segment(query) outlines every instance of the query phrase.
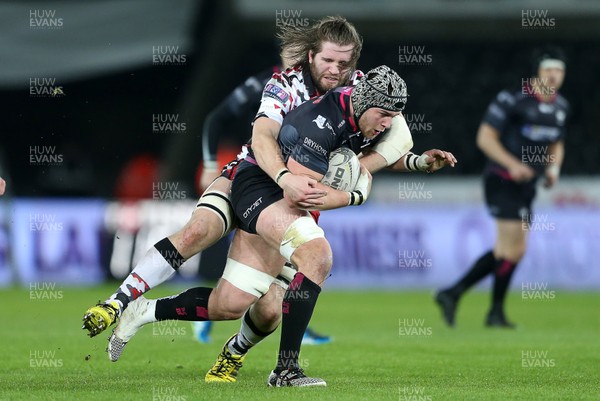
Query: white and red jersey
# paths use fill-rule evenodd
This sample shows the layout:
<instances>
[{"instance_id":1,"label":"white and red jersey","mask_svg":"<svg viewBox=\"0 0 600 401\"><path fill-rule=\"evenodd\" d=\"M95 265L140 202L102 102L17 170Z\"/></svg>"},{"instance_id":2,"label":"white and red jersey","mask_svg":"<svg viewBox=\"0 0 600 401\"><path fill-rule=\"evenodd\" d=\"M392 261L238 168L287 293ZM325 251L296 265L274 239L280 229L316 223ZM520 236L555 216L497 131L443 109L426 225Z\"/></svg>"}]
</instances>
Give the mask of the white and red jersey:
<instances>
[{"instance_id":1,"label":"white and red jersey","mask_svg":"<svg viewBox=\"0 0 600 401\"><path fill-rule=\"evenodd\" d=\"M255 119L261 117L267 117L281 124L285 115L308 100L324 94L318 92L310 75L310 71L301 69L303 67L296 67L287 70L284 72L274 73L263 89L261 104ZM361 70L357 70L351 75L349 85L355 85L364 75Z\"/></svg>"},{"instance_id":2,"label":"white and red jersey","mask_svg":"<svg viewBox=\"0 0 600 401\"><path fill-rule=\"evenodd\" d=\"M257 114L255 120L260 117L268 117L282 124L283 118L292 110L309 100L322 95L316 89L309 71L304 71L302 67L295 67L282 72L278 72L274 73L263 89L261 103ZM221 176L232 180L237 169L238 164L249 155L250 142L243 146L241 152L237 155L237 159L224 166L221 172ZM352 86L356 85L360 79L365 75L361 70L355 70L350 78L349 83Z\"/></svg>"}]
</instances>

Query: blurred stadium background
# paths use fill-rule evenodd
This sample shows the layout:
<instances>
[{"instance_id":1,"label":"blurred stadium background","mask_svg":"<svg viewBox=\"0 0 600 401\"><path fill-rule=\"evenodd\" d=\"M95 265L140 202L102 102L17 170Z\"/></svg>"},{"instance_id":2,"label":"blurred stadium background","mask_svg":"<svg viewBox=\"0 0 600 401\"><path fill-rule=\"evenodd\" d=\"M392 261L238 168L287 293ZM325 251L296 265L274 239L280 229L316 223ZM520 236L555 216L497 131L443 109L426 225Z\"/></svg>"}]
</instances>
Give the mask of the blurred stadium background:
<instances>
[{"instance_id":1,"label":"blurred stadium background","mask_svg":"<svg viewBox=\"0 0 600 401\"><path fill-rule=\"evenodd\" d=\"M417 152L436 147L454 152L460 163L432 176L378 174L370 203L363 208L325 213L322 220L336 251L336 264L329 285L344 287L374 286L432 288L456 276L493 241L492 225L483 207L480 178L484 157L475 146L475 133L487 105L500 89L517 86L531 72L530 53L536 46L551 43L563 46L569 58L563 93L572 105L566 144L567 153L560 185L551 191L540 190L536 211L545 224L531 235L531 246L514 282L543 281L555 288L600 288L600 274L594 245L600 236L598 207L600 203L599 158L600 93L596 76L600 68L600 3L595 1L450 1L428 0L412 3L391 2L282 1L275 6L269 1L179 1L176 7L165 1L7 2L0 4L1 49L0 80L2 119L1 175L9 182L0 213L0 286L50 280L59 284L93 284L125 276L131 265L154 241L183 226L199 193L198 178L202 155L201 133L205 115L246 77L277 63L276 29L283 23L307 24L310 19L341 13L354 23L365 40L359 67L364 70L383 63L396 68L408 83L410 99L406 112ZM226 161L249 130L242 125L222 134L221 159ZM187 263L187 277L195 280L199 257ZM202 268L205 279L218 278L218 269ZM219 265L205 256L204 264Z\"/></svg>"}]
</instances>

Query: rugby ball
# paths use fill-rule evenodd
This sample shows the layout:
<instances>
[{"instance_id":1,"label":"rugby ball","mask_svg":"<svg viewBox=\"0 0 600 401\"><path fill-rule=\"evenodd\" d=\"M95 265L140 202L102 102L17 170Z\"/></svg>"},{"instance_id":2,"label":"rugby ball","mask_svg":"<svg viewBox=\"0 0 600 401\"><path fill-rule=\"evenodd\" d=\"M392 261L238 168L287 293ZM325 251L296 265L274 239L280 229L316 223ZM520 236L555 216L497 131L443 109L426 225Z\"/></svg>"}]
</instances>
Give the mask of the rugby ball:
<instances>
[{"instance_id":1,"label":"rugby ball","mask_svg":"<svg viewBox=\"0 0 600 401\"><path fill-rule=\"evenodd\" d=\"M335 150L330 153L328 170L323 178L322 177L321 183L337 190L344 191L350 191L354 190L360 175L360 163L356 154L349 148L342 147Z\"/></svg>"}]
</instances>

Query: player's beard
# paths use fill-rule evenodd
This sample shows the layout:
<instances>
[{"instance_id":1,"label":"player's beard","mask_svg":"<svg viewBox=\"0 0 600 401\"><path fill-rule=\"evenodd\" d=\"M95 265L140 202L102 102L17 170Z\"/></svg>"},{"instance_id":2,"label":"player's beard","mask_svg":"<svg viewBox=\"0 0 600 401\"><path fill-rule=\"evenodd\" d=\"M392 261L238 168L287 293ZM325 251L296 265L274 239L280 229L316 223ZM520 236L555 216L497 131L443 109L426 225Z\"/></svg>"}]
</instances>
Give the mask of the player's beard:
<instances>
[{"instance_id":1,"label":"player's beard","mask_svg":"<svg viewBox=\"0 0 600 401\"><path fill-rule=\"evenodd\" d=\"M343 74L333 75L328 72L325 72L319 75L317 70L313 63L309 63L310 73L316 88L320 94L323 94L329 90L343 85L347 81L348 73Z\"/></svg>"}]
</instances>

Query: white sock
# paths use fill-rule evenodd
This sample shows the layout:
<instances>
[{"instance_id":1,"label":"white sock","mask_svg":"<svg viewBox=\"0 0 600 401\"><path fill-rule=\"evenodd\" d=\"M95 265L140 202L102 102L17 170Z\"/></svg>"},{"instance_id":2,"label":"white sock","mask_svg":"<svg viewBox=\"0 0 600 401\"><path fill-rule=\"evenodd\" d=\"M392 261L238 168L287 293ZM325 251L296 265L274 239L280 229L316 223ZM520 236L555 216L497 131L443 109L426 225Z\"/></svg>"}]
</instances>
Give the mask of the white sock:
<instances>
[{"instance_id":1,"label":"white sock","mask_svg":"<svg viewBox=\"0 0 600 401\"><path fill-rule=\"evenodd\" d=\"M250 309L245 314L242 319L240 330L234 338L227 345L229 352L236 355L242 355L246 353L254 346L271 334L273 332L266 333L257 329L249 317ZM252 325L255 329L251 328Z\"/></svg>"},{"instance_id":2,"label":"white sock","mask_svg":"<svg viewBox=\"0 0 600 401\"><path fill-rule=\"evenodd\" d=\"M118 299L118 294L123 293L127 297L129 302L137 298L158 285L166 281L174 275L176 271L164 258L157 249L153 246L147 252L123 282L117 291L109 299L109 301L115 300L123 307L122 299Z\"/></svg>"}]
</instances>

